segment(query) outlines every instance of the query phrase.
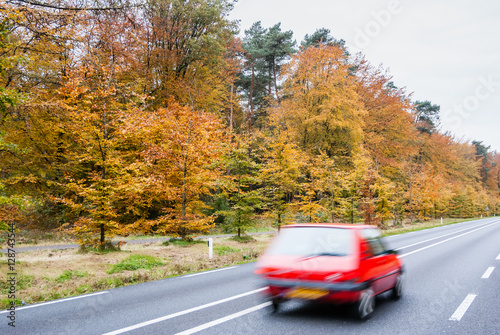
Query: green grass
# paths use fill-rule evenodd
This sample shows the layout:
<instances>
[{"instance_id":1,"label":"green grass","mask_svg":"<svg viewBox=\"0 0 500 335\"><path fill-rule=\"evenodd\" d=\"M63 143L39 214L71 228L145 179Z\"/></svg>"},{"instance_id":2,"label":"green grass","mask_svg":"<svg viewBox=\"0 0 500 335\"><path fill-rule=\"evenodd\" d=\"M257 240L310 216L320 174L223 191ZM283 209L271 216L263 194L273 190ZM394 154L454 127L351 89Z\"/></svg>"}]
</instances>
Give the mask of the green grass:
<instances>
[{"instance_id":1,"label":"green grass","mask_svg":"<svg viewBox=\"0 0 500 335\"><path fill-rule=\"evenodd\" d=\"M223 256L232 253L239 252L240 250L241 249L231 247L229 246L214 246L213 249L215 254L219 256Z\"/></svg>"},{"instance_id":2,"label":"green grass","mask_svg":"<svg viewBox=\"0 0 500 335\"><path fill-rule=\"evenodd\" d=\"M70 280L76 278L80 278L88 276L88 274L89 273L76 270L74 271L69 270L65 270L59 277L54 280L59 283L63 283L68 280Z\"/></svg>"},{"instance_id":3,"label":"green grass","mask_svg":"<svg viewBox=\"0 0 500 335\"><path fill-rule=\"evenodd\" d=\"M142 255L136 254L138 255L132 255L118 263L112 266L106 273L111 274L126 271L124 270L134 271L140 269L151 269L157 266L165 265L160 259L155 257L146 255Z\"/></svg>"},{"instance_id":4,"label":"green grass","mask_svg":"<svg viewBox=\"0 0 500 335\"><path fill-rule=\"evenodd\" d=\"M87 293L92 292L92 287L88 284L82 284L76 288L76 292L79 294L83 294Z\"/></svg>"},{"instance_id":5,"label":"green grass","mask_svg":"<svg viewBox=\"0 0 500 335\"><path fill-rule=\"evenodd\" d=\"M15 284L16 290L22 290L28 287L32 287L33 286L33 282L35 277L31 275L18 274L19 275L15 276L16 279ZM0 292L3 294L1 295L5 295L9 292L11 284L7 281L3 281L1 282L0 283Z\"/></svg>"}]
</instances>

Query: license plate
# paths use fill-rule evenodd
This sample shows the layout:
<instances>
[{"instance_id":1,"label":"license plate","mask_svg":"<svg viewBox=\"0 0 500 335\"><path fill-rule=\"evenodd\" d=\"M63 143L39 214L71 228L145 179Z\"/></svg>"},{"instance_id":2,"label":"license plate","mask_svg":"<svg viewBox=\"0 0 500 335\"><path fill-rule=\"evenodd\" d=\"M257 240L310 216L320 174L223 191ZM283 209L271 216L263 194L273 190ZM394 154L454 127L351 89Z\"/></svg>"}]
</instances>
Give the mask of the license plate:
<instances>
[{"instance_id":1,"label":"license plate","mask_svg":"<svg viewBox=\"0 0 500 335\"><path fill-rule=\"evenodd\" d=\"M303 288L299 287L291 290L286 293L285 297L288 298L302 299L313 300L318 299L325 296L329 293L328 290L324 289L319 289Z\"/></svg>"}]
</instances>

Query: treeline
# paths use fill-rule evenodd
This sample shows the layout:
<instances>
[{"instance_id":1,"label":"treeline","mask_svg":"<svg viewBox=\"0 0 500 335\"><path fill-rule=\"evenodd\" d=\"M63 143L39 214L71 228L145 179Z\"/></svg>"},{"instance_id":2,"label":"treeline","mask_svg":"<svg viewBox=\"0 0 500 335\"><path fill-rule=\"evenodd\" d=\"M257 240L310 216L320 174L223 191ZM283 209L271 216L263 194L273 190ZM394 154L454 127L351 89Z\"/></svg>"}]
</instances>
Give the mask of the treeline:
<instances>
[{"instance_id":1,"label":"treeline","mask_svg":"<svg viewBox=\"0 0 500 335\"><path fill-rule=\"evenodd\" d=\"M282 31L280 24L265 28L258 21L239 38L237 23L227 19L233 5L230 0L70 1L37 1L11 0L1 4L0 41L0 221L34 229L64 229L75 235L82 244L102 244L113 234L152 233L174 234L186 238L219 225L233 231L249 229L258 219L266 218L278 226L291 222L365 222L381 226L436 217L469 217L498 214L500 210L500 155L481 142L466 143L439 129L439 106L427 101L413 101L404 88L397 88L384 68L372 66L362 55L351 55L343 40L334 39L326 28L317 30L297 44L291 31Z\"/></svg>"}]
</instances>

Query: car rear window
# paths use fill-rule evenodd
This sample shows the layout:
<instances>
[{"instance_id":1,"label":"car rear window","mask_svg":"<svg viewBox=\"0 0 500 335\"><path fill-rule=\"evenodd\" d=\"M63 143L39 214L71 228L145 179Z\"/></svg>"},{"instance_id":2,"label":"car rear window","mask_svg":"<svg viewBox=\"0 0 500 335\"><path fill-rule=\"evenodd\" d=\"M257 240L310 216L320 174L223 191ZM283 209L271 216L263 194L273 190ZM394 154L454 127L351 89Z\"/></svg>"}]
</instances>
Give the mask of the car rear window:
<instances>
[{"instance_id":1,"label":"car rear window","mask_svg":"<svg viewBox=\"0 0 500 335\"><path fill-rule=\"evenodd\" d=\"M341 228L311 227L293 227L289 228L283 228L266 252L268 254L290 255L309 256L321 255L340 256L346 256L352 253L354 235L352 230Z\"/></svg>"}]
</instances>

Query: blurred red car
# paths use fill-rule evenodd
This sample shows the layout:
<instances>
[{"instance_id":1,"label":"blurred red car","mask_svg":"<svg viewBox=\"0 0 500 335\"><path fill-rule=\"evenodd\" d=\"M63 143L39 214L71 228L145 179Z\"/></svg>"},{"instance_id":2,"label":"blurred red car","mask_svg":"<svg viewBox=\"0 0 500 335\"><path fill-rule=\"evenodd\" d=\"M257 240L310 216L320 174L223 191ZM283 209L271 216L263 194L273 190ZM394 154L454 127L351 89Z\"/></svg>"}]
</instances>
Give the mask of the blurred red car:
<instances>
[{"instance_id":1,"label":"blurred red car","mask_svg":"<svg viewBox=\"0 0 500 335\"><path fill-rule=\"evenodd\" d=\"M375 296L390 290L393 298L399 299L402 293L403 279L403 265L396 252L386 248L377 227L366 225L317 224L296 224L283 227L266 251L258 260L255 272L262 277L268 288L267 292L275 310L286 300L295 299L326 301L340 304L351 303L357 317L364 319L371 315L375 306Z\"/></svg>"}]
</instances>

